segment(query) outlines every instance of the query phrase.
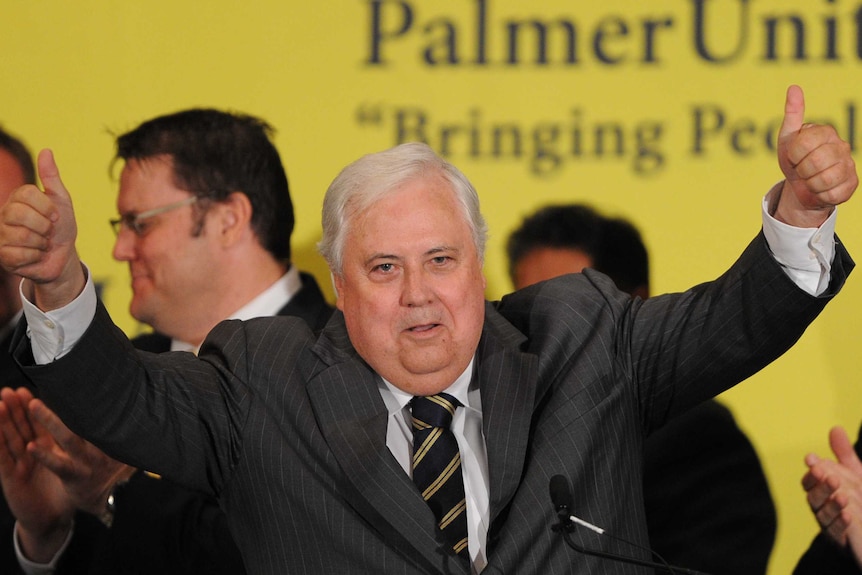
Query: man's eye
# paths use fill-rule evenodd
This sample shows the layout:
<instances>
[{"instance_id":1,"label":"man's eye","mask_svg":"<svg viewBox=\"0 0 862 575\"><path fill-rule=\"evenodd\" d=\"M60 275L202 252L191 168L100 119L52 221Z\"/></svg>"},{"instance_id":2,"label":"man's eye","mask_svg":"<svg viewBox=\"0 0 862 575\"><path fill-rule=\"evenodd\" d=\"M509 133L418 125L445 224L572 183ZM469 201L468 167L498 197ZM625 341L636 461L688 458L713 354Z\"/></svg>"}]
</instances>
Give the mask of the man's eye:
<instances>
[{"instance_id":1,"label":"man's eye","mask_svg":"<svg viewBox=\"0 0 862 575\"><path fill-rule=\"evenodd\" d=\"M145 234L149 231L151 222L145 220L137 221L136 219L131 227L132 227L136 234L140 236Z\"/></svg>"},{"instance_id":2,"label":"man's eye","mask_svg":"<svg viewBox=\"0 0 862 575\"><path fill-rule=\"evenodd\" d=\"M394 267L395 266L391 263L384 263L376 266L376 270L386 273L392 271Z\"/></svg>"},{"instance_id":3,"label":"man's eye","mask_svg":"<svg viewBox=\"0 0 862 575\"><path fill-rule=\"evenodd\" d=\"M448 256L439 256L432 258L432 262L437 265L443 265L447 263L450 259Z\"/></svg>"}]
</instances>

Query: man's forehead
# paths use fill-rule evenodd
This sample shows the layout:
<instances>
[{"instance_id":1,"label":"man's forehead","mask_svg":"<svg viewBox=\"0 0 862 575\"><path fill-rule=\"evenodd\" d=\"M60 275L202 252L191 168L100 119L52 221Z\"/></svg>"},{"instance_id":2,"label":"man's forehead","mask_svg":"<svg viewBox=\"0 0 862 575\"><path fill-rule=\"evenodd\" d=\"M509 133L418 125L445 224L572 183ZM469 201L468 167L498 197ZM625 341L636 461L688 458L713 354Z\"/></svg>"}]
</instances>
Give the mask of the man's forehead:
<instances>
[{"instance_id":1,"label":"man's forehead","mask_svg":"<svg viewBox=\"0 0 862 575\"><path fill-rule=\"evenodd\" d=\"M172 158L167 155L163 155L129 159L123 167L119 183L119 191L122 196L134 191L136 195L149 195L157 190L162 191L173 189L185 191L182 186L178 184Z\"/></svg>"},{"instance_id":2,"label":"man's forehead","mask_svg":"<svg viewBox=\"0 0 862 575\"><path fill-rule=\"evenodd\" d=\"M373 237L378 240L388 240L415 244L420 243L424 245L423 250L450 249L461 247L463 239L472 235L469 222L456 203L443 198L413 197L408 195L391 198L389 202L380 201L353 217L349 226L350 233L354 235L354 239ZM382 246L377 249L393 249Z\"/></svg>"},{"instance_id":3,"label":"man's forehead","mask_svg":"<svg viewBox=\"0 0 862 575\"><path fill-rule=\"evenodd\" d=\"M167 173L172 174L174 165L173 158L170 154L158 154L158 155L136 158L129 158L125 163L123 167L123 174L131 173L133 172L142 176L153 177Z\"/></svg>"},{"instance_id":4,"label":"man's forehead","mask_svg":"<svg viewBox=\"0 0 862 575\"><path fill-rule=\"evenodd\" d=\"M453 218L464 215L456 192L449 181L438 174L428 174L411 178L389 188L368 194L365 201L361 200L353 206L352 212L353 218L366 218L373 215L382 208L395 209L403 213L418 212L426 212L430 210L440 210L451 213Z\"/></svg>"}]
</instances>

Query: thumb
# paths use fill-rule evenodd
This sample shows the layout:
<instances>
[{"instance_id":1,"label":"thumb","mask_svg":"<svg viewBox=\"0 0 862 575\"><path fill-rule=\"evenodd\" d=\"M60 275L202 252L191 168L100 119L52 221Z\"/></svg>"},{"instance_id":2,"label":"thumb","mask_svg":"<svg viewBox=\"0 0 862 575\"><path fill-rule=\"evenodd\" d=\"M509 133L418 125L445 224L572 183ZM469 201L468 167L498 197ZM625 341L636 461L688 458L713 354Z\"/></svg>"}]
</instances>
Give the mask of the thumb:
<instances>
[{"instance_id":1,"label":"thumb","mask_svg":"<svg viewBox=\"0 0 862 575\"><path fill-rule=\"evenodd\" d=\"M805 109L804 96L802 89L796 85L790 85L787 90L784 115L778 136L779 141L780 141L797 132L802 128L804 120L804 113Z\"/></svg>"},{"instance_id":2,"label":"thumb","mask_svg":"<svg viewBox=\"0 0 862 575\"><path fill-rule=\"evenodd\" d=\"M37 161L40 180L46 193L54 199L58 199L62 200L66 203L70 202L69 194L62 180L51 149L42 149L39 154Z\"/></svg>"},{"instance_id":3,"label":"thumb","mask_svg":"<svg viewBox=\"0 0 862 575\"><path fill-rule=\"evenodd\" d=\"M862 470L862 465L851 443L845 430L841 426L837 426L830 430L829 439L831 448L836 457L841 464L856 470Z\"/></svg>"}]
</instances>

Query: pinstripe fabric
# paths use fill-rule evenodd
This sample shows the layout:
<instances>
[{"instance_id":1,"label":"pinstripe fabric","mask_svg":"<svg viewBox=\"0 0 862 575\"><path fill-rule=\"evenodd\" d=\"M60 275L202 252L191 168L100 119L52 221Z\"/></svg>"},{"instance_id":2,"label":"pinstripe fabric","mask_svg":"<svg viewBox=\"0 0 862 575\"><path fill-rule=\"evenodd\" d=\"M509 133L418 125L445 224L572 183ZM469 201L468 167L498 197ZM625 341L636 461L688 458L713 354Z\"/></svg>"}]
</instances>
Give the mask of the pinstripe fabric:
<instances>
[{"instance_id":1,"label":"pinstripe fabric","mask_svg":"<svg viewBox=\"0 0 862 575\"><path fill-rule=\"evenodd\" d=\"M468 574L468 567L447 553L432 512L386 447L387 411L378 391L378 378L350 345L342 315L337 312L317 340L298 320L273 318L219 324L196 359L187 354L135 355L100 305L96 319L73 352L48 366L31 368L24 324L16 331L15 352L47 402L72 427L117 457L218 496L251 574L289 573ZM481 392L490 499L487 574L641 574L646 570L573 553L550 528L556 517L548 496L548 480L557 473L565 475L573 486L573 512L616 535L647 546L641 477L643 437L665 420L747 377L791 346L843 282L853 263L839 244L833 267L833 282L827 297L812 298L797 289L773 260L760 236L722 278L685 292L633 302L598 273L569 275L516 293L486 307L485 325L475 358L475 381ZM578 530L572 535L583 544L605 549L609 544L595 534ZM612 551L639 553L611 546Z\"/></svg>"},{"instance_id":2,"label":"pinstripe fabric","mask_svg":"<svg viewBox=\"0 0 862 575\"><path fill-rule=\"evenodd\" d=\"M418 396L411 399L413 438L414 449L412 461L413 479L427 504L432 510L445 539L449 542L454 552L469 560L468 550L466 504L460 457L457 441L451 430L452 418L460 402L449 394L441 393L433 396Z\"/></svg>"}]
</instances>

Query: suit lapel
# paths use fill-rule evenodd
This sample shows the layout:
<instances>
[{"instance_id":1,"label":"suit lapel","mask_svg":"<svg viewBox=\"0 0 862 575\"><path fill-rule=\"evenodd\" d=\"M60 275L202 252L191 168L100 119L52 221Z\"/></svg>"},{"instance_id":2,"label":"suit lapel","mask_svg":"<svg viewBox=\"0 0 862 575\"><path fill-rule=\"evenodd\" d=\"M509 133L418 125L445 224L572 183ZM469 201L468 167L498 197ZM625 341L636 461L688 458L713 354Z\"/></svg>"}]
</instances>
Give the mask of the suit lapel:
<instances>
[{"instance_id":1,"label":"suit lapel","mask_svg":"<svg viewBox=\"0 0 862 575\"><path fill-rule=\"evenodd\" d=\"M486 308L485 328L477 353L477 376L481 391L484 432L489 466L490 498L490 518L493 523L510 502L520 483L527 452L529 434L536 395L538 361L536 356L521 352L518 347L526 338L489 305Z\"/></svg>"},{"instance_id":2,"label":"suit lapel","mask_svg":"<svg viewBox=\"0 0 862 575\"><path fill-rule=\"evenodd\" d=\"M319 426L342 471L346 482L348 503L378 532L410 561L424 564L425 569L439 570L441 563L440 543L435 537L435 519L415 486L386 446L388 412L377 387L377 376L359 357L349 343L341 314L337 311L313 350L329 366L309 379L307 390Z\"/></svg>"}]
</instances>

